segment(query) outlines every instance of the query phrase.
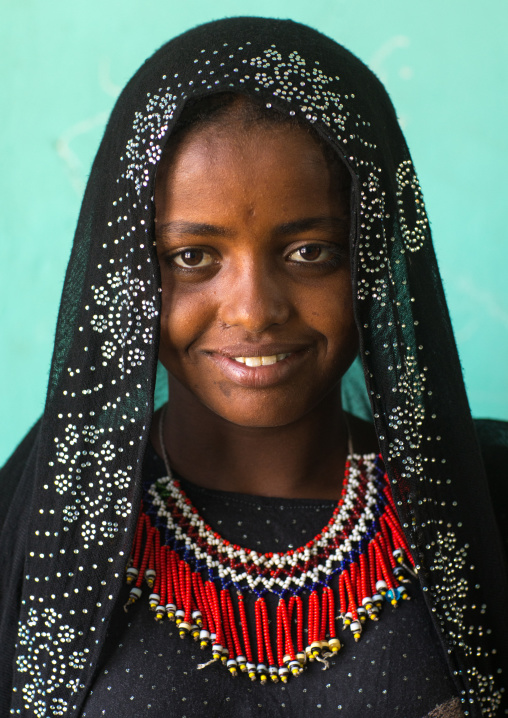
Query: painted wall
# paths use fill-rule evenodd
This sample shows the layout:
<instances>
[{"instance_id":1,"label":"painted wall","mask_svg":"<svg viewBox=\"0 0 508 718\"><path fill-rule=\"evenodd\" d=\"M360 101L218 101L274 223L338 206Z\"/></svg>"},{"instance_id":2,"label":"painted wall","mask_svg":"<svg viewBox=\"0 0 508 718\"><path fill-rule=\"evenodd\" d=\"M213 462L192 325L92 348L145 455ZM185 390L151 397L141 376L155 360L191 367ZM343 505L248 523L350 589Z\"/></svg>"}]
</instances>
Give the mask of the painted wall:
<instances>
[{"instance_id":1,"label":"painted wall","mask_svg":"<svg viewBox=\"0 0 508 718\"><path fill-rule=\"evenodd\" d=\"M507 207L508 46L506 42L508 6L503 0L408 2L404 0L214 0L120 0L50 0L1 0L0 136L0 464L42 411L61 287L83 189L105 123L119 90L144 59L166 40L200 22L228 15L263 15L292 18L310 24L346 45L378 73L390 92L405 131L422 184L474 415L508 418L508 386Z\"/></svg>"}]
</instances>

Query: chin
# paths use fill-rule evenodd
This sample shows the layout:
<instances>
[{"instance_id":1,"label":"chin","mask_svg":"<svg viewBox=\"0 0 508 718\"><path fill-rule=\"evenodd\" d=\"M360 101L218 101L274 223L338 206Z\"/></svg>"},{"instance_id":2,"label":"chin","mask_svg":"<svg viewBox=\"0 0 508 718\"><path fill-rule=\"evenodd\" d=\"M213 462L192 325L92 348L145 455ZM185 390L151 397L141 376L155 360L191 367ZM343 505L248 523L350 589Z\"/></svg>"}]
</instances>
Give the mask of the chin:
<instances>
[{"instance_id":1,"label":"chin","mask_svg":"<svg viewBox=\"0 0 508 718\"><path fill-rule=\"evenodd\" d=\"M291 397L276 398L272 396L258 397L254 400L249 402L243 401L235 401L233 397L221 405L205 403L208 409L228 423L247 428L276 428L290 425L298 421L308 414L313 408L319 404L321 400L309 401L302 401L303 397L295 391ZM298 403L290 399L299 397Z\"/></svg>"},{"instance_id":2,"label":"chin","mask_svg":"<svg viewBox=\"0 0 508 718\"><path fill-rule=\"evenodd\" d=\"M291 424L298 420L299 416L266 416L266 414L261 417L259 413L251 415L226 415L219 413L218 415L225 421L236 426L247 428L252 428L265 429L276 428L286 426Z\"/></svg>"}]
</instances>

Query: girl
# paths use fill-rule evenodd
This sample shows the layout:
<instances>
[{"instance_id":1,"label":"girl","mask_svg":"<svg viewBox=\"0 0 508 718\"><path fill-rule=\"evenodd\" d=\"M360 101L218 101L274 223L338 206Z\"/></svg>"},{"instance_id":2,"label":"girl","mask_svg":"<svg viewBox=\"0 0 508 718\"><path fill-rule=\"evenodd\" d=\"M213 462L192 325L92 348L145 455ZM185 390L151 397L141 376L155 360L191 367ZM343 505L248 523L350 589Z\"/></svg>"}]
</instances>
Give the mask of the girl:
<instances>
[{"instance_id":1,"label":"girl","mask_svg":"<svg viewBox=\"0 0 508 718\"><path fill-rule=\"evenodd\" d=\"M506 577L485 471L497 476L506 456L506 429L496 422L475 428L470 416L418 181L389 99L377 79L345 49L311 29L286 21L239 18L204 25L166 44L139 70L116 104L89 179L64 287L45 413L2 471L6 511L2 536L2 698L6 713L41 716L193 715L347 715L460 716L503 716L506 661ZM169 402L153 413L157 359L167 372Z\"/></svg>"}]
</instances>

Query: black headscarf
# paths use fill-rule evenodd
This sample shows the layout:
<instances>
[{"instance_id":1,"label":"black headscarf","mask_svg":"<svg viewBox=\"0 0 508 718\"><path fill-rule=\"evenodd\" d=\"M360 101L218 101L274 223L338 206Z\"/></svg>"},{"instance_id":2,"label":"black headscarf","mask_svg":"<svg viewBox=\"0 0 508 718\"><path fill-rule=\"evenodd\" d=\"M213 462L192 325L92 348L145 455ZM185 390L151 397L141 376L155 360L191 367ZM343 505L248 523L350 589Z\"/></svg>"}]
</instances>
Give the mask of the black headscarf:
<instances>
[{"instance_id":1,"label":"black headscarf","mask_svg":"<svg viewBox=\"0 0 508 718\"><path fill-rule=\"evenodd\" d=\"M392 105L381 83L358 59L326 36L294 22L237 17L203 25L169 42L142 66L122 93L112 113L87 186L66 277L59 316L46 405L42 420L11 460L3 475L17 485L2 537L2 695L14 714L42 717L78 714L92 679L129 554L140 497L140 473L152 415L158 341L160 302L159 272L154 247L154 176L165 143L187 99L227 91L247 94L282 112L308 122L341 156L352 176L352 273L355 315L360 337L360 353L376 431L431 614L448 653L449 663L466 715L501 716L501 691L508 672L505 644L508 636L506 579L480 452L466 397L418 180ZM16 641L14 672L10 666Z\"/></svg>"}]
</instances>

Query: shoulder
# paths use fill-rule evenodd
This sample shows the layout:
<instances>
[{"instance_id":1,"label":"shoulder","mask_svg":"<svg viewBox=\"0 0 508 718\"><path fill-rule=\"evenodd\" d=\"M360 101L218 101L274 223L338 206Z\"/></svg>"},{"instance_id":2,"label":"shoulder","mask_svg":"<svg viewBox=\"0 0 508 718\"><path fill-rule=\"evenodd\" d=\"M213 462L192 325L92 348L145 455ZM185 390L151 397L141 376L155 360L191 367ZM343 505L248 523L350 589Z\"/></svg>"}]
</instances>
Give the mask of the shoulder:
<instances>
[{"instance_id":1,"label":"shoulder","mask_svg":"<svg viewBox=\"0 0 508 718\"><path fill-rule=\"evenodd\" d=\"M508 422L488 419L479 419L474 422L481 450L493 506L499 529L501 533L507 554L508 556Z\"/></svg>"},{"instance_id":2,"label":"shoulder","mask_svg":"<svg viewBox=\"0 0 508 718\"><path fill-rule=\"evenodd\" d=\"M0 531L1 529L16 492L20 490L20 481L28 459L37 440L41 421L39 419L24 438L7 461L5 465L0 469ZM31 490L31 486L26 486L26 490Z\"/></svg>"},{"instance_id":3,"label":"shoulder","mask_svg":"<svg viewBox=\"0 0 508 718\"><path fill-rule=\"evenodd\" d=\"M479 419L474 422L485 466L488 474L489 484L495 484L500 483L502 487L508 485L508 422L489 419Z\"/></svg>"}]
</instances>

